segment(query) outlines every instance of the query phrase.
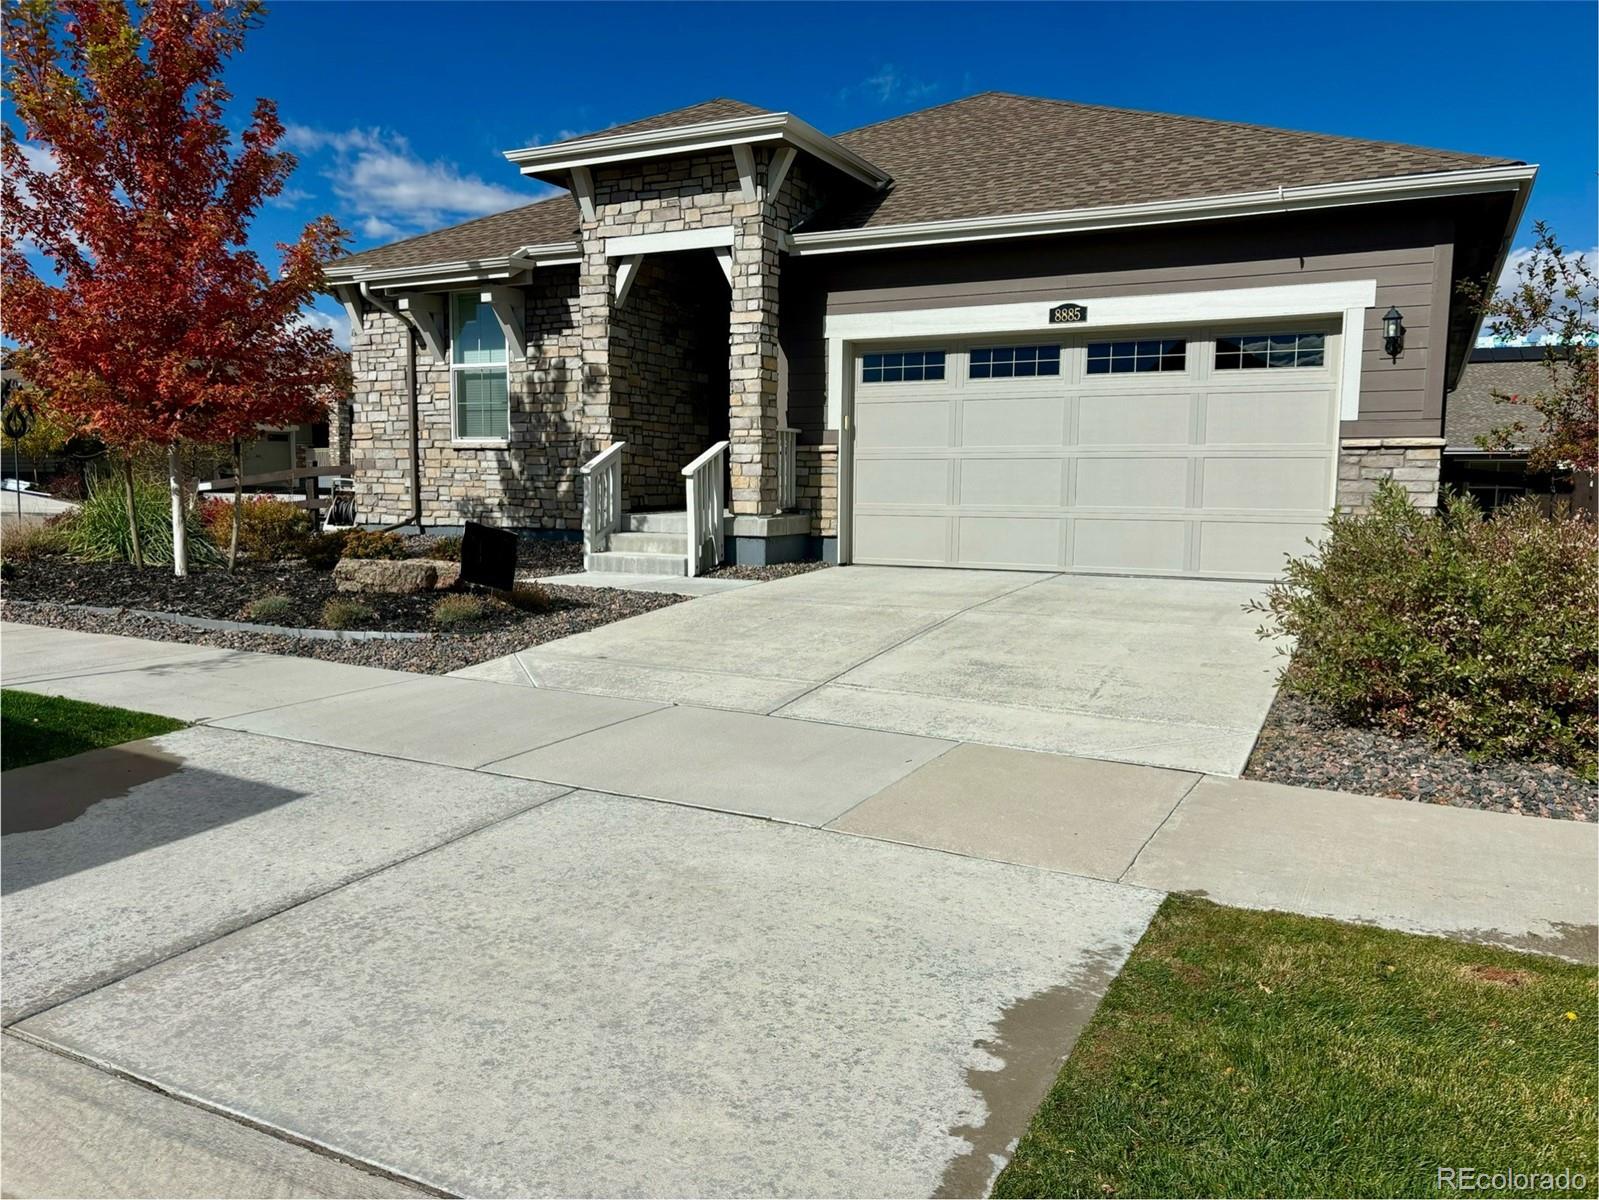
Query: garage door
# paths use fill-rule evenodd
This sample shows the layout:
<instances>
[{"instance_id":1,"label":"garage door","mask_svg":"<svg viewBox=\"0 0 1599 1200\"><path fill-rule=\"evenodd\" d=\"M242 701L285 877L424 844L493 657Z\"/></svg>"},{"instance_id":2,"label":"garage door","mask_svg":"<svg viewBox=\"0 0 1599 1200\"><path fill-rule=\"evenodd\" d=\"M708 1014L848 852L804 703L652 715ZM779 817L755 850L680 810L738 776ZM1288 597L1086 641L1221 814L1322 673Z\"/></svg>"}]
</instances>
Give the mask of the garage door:
<instances>
[{"instance_id":1,"label":"garage door","mask_svg":"<svg viewBox=\"0 0 1599 1200\"><path fill-rule=\"evenodd\" d=\"M1313 322L1282 327L953 342L860 346L854 362L853 560L868 563L1249 578L1275 578L1287 552L1301 553L1322 528L1333 503L1338 422L1336 332Z\"/></svg>"}]
</instances>

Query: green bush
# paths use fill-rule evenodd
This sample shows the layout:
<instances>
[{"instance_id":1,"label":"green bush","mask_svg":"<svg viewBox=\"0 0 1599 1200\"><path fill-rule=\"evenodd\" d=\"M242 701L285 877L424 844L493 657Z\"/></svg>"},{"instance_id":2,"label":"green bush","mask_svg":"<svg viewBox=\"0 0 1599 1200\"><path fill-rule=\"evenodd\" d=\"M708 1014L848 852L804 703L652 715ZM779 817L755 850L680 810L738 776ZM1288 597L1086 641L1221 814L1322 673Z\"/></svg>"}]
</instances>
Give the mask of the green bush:
<instances>
[{"instance_id":1,"label":"green bush","mask_svg":"<svg viewBox=\"0 0 1599 1200\"><path fill-rule=\"evenodd\" d=\"M6 527L0 537L0 558L9 563L24 563L55 555L66 553L69 549L67 524L55 517L45 522Z\"/></svg>"},{"instance_id":2,"label":"green bush","mask_svg":"<svg viewBox=\"0 0 1599 1200\"><path fill-rule=\"evenodd\" d=\"M322 623L327 628L344 630L356 628L369 623L376 619L376 613L368 606L356 600L338 597L333 597L326 601L322 611Z\"/></svg>"},{"instance_id":3,"label":"green bush","mask_svg":"<svg viewBox=\"0 0 1599 1200\"><path fill-rule=\"evenodd\" d=\"M250 618L257 621L280 623L291 615L295 608L294 602L290 597L280 594L270 594L251 601L247 608L247 612Z\"/></svg>"},{"instance_id":4,"label":"green bush","mask_svg":"<svg viewBox=\"0 0 1599 1200\"><path fill-rule=\"evenodd\" d=\"M1514 757L1561 763L1593 776L1599 724L1599 638L1594 617L1599 600L1599 539L1593 522L1563 514L1548 517L1528 502L1500 510L1486 520L1468 498L1453 497L1440 515L1416 510L1396 485L1384 483L1366 515L1336 515L1318 555L1289 561L1285 576L1256 607L1269 615L1261 636L1289 635L1298 641L1283 684L1348 721L1426 737L1436 745L1460 749L1482 759Z\"/></svg>"},{"instance_id":5,"label":"green bush","mask_svg":"<svg viewBox=\"0 0 1599 1200\"><path fill-rule=\"evenodd\" d=\"M433 605L432 618L436 624L448 628L474 624L484 619L488 611L488 607L481 598L466 593L444 596Z\"/></svg>"},{"instance_id":6,"label":"green bush","mask_svg":"<svg viewBox=\"0 0 1599 1200\"><path fill-rule=\"evenodd\" d=\"M409 557L405 539L396 534L376 531L352 530L347 533L344 544L343 557L355 559L368 559L397 560Z\"/></svg>"},{"instance_id":7,"label":"green bush","mask_svg":"<svg viewBox=\"0 0 1599 1200\"><path fill-rule=\"evenodd\" d=\"M343 530L333 530L309 535L301 543L300 552L306 564L316 570L331 571L343 555L349 531Z\"/></svg>"},{"instance_id":8,"label":"green bush","mask_svg":"<svg viewBox=\"0 0 1599 1200\"><path fill-rule=\"evenodd\" d=\"M94 484L80 508L64 524L70 551L90 561L132 561L131 540L121 479L106 477ZM143 559L149 565L171 565L173 554L169 493L166 485L147 478L136 479L134 487L135 511ZM223 560L210 539L198 512L190 510L186 524L189 563L194 566L215 565Z\"/></svg>"},{"instance_id":9,"label":"green bush","mask_svg":"<svg viewBox=\"0 0 1599 1200\"><path fill-rule=\"evenodd\" d=\"M300 553L312 526L310 514L304 509L271 496L257 496L243 499L240 510L239 550L244 556L259 562L277 561ZM214 544L225 552L231 538L233 501L217 497L209 497L200 504L201 517Z\"/></svg>"}]
</instances>

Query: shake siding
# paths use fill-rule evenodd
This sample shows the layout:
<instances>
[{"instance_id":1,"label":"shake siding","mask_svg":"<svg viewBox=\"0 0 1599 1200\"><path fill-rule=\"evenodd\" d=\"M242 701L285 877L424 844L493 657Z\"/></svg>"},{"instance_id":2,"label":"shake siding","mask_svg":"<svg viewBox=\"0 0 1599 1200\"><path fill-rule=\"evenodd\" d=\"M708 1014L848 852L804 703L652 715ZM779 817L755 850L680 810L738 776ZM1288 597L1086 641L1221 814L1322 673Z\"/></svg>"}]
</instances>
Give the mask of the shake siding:
<instances>
[{"instance_id":1,"label":"shake siding","mask_svg":"<svg viewBox=\"0 0 1599 1200\"><path fill-rule=\"evenodd\" d=\"M789 420L820 441L825 410L825 348L821 335L825 315L1031 301L1092 301L1095 297L1230 289L1375 278L1378 298L1365 320L1360 419L1342 423L1345 437L1411 437L1440 435L1453 231L1448 221L1415 205L1391 206L1244 222L1224 222L868 254L791 259L786 263L783 304ZM1404 353L1395 363L1382 353L1381 316L1391 304L1404 311L1407 333Z\"/></svg>"}]
</instances>

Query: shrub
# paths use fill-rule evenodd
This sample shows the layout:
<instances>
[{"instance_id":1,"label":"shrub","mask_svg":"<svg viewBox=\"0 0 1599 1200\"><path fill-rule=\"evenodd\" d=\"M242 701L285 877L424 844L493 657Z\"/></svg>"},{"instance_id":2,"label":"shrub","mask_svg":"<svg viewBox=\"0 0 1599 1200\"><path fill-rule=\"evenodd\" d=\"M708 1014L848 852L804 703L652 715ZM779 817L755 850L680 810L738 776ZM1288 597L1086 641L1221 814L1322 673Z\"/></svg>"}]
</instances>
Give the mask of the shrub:
<instances>
[{"instance_id":1,"label":"shrub","mask_svg":"<svg viewBox=\"0 0 1599 1200\"><path fill-rule=\"evenodd\" d=\"M339 597L333 597L326 601L322 611L322 622L325 627L333 629L352 629L371 622L376 619L376 613L368 606L356 600Z\"/></svg>"},{"instance_id":2,"label":"shrub","mask_svg":"<svg viewBox=\"0 0 1599 1200\"><path fill-rule=\"evenodd\" d=\"M460 562L462 539L457 536L446 536L433 539L426 549L424 557L445 561Z\"/></svg>"},{"instance_id":3,"label":"shrub","mask_svg":"<svg viewBox=\"0 0 1599 1200\"><path fill-rule=\"evenodd\" d=\"M1383 484L1367 515L1336 515L1318 556L1289 561L1284 581L1272 587L1258 609L1269 615L1261 636L1289 635L1298 641L1283 683L1346 720L1428 738L1436 745L1460 748L1479 758L1521 757L1566 764L1593 776L1599 724L1599 640L1593 616L1599 603L1599 536L1592 522L1562 514L1548 517L1528 502L1483 517L1469 499L1454 496L1440 515L1418 511L1395 484Z\"/></svg>"},{"instance_id":4,"label":"shrub","mask_svg":"<svg viewBox=\"0 0 1599 1200\"><path fill-rule=\"evenodd\" d=\"M0 558L11 563L24 563L68 552L68 526L55 517L45 522L8 526L0 537Z\"/></svg>"},{"instance_id":5,"label":"shrub","mask_svg":"<svg viewBox=\"0 0 1599 1200\"><path fill-rule=\"evenodd\" d=\"M45 489L52 497L67 501L81 501L84 497L84 489L82 477L76 471L64 470L51 478L45 485Z\"/></svg>"},{"instance_id":6,"label":"shrub","mask_svg":"<svg viewBox=\"0 0 1599 1200\"><path fill-rule=\"evenodd\" d=\"M293 599L283 594L270 594L251 601L246 610L251 620L281 623L294 612L295 606Z\"/></svg>"},{"instance_id":7,"label":"shrub","mask_svg":"<svg viewBox=\"0 0 1599 1200\"><path fill-rule=\"evenodd\" d=\"M376 531L352 530L346 534L343 551L343 557L357 559L373 559L396 560L408 557L405 539L396 534Z\"/></svg>"},{"instance_id":8,"label":"shrub","mask_svg":"<svg viewBox=\"0 0 1599 1200\"><path fill-rule=\"evenodd\" d=\"M518 609L525 612L542 612L547 610L553 605L553 599L548 591L537 582L517 582L509 592L504 594L505 600Z\"/></svg>"},{"instance_id":9,"label":"shrub","mask_svg":"<svg viewBox=\"0 0 1599 1200\"><path fill-rule=\"evenodd\" d=\"M349 531L345 530L333 530L309 535L301 543L300 552L306 564L316 570L331 571L343 555Z\"/></svg>"},{"instance_id":10,"label":"shrub","mask_svg":"<svg viewBox=\"0 0 1599 1200\"><path fill-rule=\"evenodd\" d=\"M69 550L90 561L131 561L131 541L121 479L106 477L93 484L82 506L64 523ZM166 485L147 478L134 479L135 512L143 558L147 565L170 565L172 561L172 537L169 494ZM190 511L186 525L190 566L214 565L222 561L197 511Z\"/></svg>"},{"instance_id":11,"label":"shrub","mask_svg":"<svg viewBox=\"0 0 1599 1200\"><path fill-rule=\"evenodd\" d=\"M458 594L442 597L433 605L432 616L434 623L447 628L473 624L484 619L488 611L487 606L481 598L468 594Z\"/></svg>"},{"instance_id":12,"label":"shrub","mask_svg":"<svg viewBox=\"0 0 1599 1200\"><path fill-rule=\"evenodd\" d=\"M240 517L239 551L250 559L263 562L276 561L300 553L311 528L310 514L302 508L270 496L247 497L241 502ZM214 544L224 552L231 538L233 503L229 498L209 497L200 504L201 517Z\"/></svg>"}]
</instances>

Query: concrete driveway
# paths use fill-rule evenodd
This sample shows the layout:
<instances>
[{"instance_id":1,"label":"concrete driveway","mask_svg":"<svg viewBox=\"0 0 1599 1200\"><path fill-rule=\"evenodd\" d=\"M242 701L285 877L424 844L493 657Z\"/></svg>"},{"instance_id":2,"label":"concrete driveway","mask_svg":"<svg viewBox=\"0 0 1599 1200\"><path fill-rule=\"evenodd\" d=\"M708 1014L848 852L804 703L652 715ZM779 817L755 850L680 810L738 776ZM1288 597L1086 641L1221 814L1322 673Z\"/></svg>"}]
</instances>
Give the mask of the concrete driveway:
<instances>
[{"instance_id":1,"label":"concrete driveway","mask_svg":"<svg viewBox=\"0 0 1599 1200\"><path fill-rule=\"evenodd\" d=\"M908 568L853 567L813 572L660 610L468 669L461 675L659 702L709 706L937 738L1046 751L1233 776L1241 773L1274 695L1279 655L1254 634L1260 619L1243 608L1261 589L1257 584Z\"/></svg>"}]
</instances>

